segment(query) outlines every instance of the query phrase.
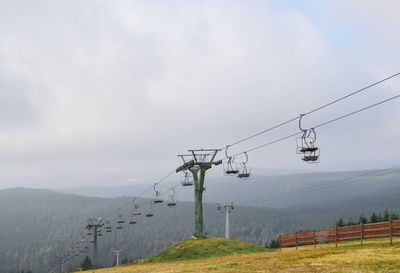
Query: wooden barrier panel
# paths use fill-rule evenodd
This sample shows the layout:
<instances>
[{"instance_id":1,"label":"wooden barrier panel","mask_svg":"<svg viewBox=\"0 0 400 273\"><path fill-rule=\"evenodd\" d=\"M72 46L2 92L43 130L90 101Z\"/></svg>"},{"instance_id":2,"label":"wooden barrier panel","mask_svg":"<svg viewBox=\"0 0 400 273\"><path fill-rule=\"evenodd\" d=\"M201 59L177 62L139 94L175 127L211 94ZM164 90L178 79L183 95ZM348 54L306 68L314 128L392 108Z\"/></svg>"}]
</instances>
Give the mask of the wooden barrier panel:
<instances>
[{"instance_id":1,"label":"wooden barrier panel","mask_svg":"<svg viewBox=\"0 0 400 273\"><path fill-rule=\"evenodd\" d=\"M281 247L294 247L305 245L312 245L330 243L336 243L336 246L339 242L352 241L360 241L362 245L364 239L383 238L390 238L390 243L392 243L392 237L400 237L400 220L395 220L393 221L367 224L363 224L346 227L342 227L325 230L304 232L280 236L280 241Z\"/></svg>"}]
</instances>

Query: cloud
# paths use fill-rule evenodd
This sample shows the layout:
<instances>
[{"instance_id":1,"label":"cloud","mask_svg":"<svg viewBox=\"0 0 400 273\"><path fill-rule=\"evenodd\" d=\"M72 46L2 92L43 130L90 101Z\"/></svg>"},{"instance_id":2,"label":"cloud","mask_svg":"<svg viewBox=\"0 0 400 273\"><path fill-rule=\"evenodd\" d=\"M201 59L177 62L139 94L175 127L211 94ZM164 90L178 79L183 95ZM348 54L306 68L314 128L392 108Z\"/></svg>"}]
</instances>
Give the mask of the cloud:
<instances>
[{"instance_id":1,"label":"cloud","mask_svg":"<svg viewBox=\"0 0 400 273\"><path fill-rule=\"evenodd\" d=\"M270 2L256 1L250 3L225 1L184 2L106 1L76 1L60 2L43 1L25 3L1 2L0 7L0 28L2 35L0 42L0 106L4 105L0 121L3 127L19 129L5 131L0 137L0 172L11 175L20 174L28 175L74 173L127 173L141 171L168 170L180 163L175 155L190 148L209 147L220 147L287 119L392 73L397 65L393 54L398 54L390 44L398 40L390 30L395 17L389 6L375 13L374 18L356 11L355 6L343 2L333 5L338 10L350 10L357 16L336 15L329 11L330 5L314 6L312 12L290 6L275 9ZM320 130L325 154L320 168L331 169L369 167L368 159L356 154L348 155L349 161L338 161L338 147L345 147L361 153L364 147L355 147L358 141L352 137L364 137L369 129L351 121L335 129ZM313 12L325 14L332 25L341 18L341 25L381 28L378 18L388 17L385 24L387 30L378 44L366 32L354 33L358 38L350 46L339 46L327 37L326 21L316 21ZM253 154L250 161L257 166L300 168L304 167L293 152L292 142ZM381 98L372 92L308 119L310 125ZM388 120L385 113L394 107L381 109L383 114L362 116L358 121L368 117L369 123L391 122L388 126L398 128L394 120ZM296 130L295 124L273 134L263 136L248 145L257 145ZM393 86L388 85L390 90L382 89L382 96L394 94ZM367 7L371 11L376 7L369 1ZM371 140L364 143L371 148L375 141ZM337 143L338 136L343 136L343 142ZM339 30L336 39L341 39Z\"/></svg>"}]
</instances>

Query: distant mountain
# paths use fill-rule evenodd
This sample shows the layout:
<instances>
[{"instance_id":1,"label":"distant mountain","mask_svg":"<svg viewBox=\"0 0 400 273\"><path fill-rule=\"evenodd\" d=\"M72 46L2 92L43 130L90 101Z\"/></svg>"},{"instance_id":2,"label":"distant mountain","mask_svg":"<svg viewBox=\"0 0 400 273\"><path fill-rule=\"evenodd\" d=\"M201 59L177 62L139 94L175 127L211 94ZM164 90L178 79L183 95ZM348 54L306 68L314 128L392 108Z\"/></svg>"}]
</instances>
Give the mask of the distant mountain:
<instances>
[{"instance_id":1,"label":"distant mountain","mask_svg":"<svg viewBox=\"0 0 400 273\"><path fill-rule=\"evenodd\" d=\"M388 170L375 170L344 172L312 173L270 176L265 176L255 175L249 180L242 180L232 177L207 178L206 183L207 188L204 197L205 202L215 203L229 201L233 201L250 206L261 206L279 208L289 208L293 206L306 205L312 203L318 203L322 201L330 201L351 199L370 195L377 192L388 193L394 190L400 189L400 169L390 169ZM147 184L140 185L109 187L88 187L64 189L62 192L97 197L111 197L134 196L138 195L152 185ZM184 201L193 201L193 187L177 188L176 199ZM166 190L172 183L167 182L160 185L161 189ZM151 190L146 196L151 198L154 193Z\"/></svg>"},{"instance_id":2,"label":"distant mountain","mask_svg":"<svg viewBox=\"0 0 400 273\"><path fill-rule=\"evenodd\" d=\"M206 198L209 203L204 204L205 228L210 236L222 237L224 230L224 216L216 210L216 202L209 202L209 199L221 202L232 201L237 205L231 214L231 238L246 242L261 245L281 234L302 230L332 227L340 217L357 220L360 214L369 215L373 212L382 212L387 209L400 213L400 203L397 199L400 193L399 172L393 171L375 172L375 175L366 174L374 171L364 172L311 174L292 175L272 177L256 177L252 180L242 181L227 177L207 182ZM126 204L119 212L128 221L132 211L131 197L105 198L81 196L40 189L15 188L0 191L0 272L13 273L30 270L36 273L46 272L46 268L55 262L55 255L61 253L82 236L87 238L87 233L83 228L88 217L104 217L115 226L119 206ZM100 238L99 245L100 259L102 266L110 266L114 259L110 249L121 248L129 259L150 257L181 241L190 237L193 231L194 206L192 202L178 202L177 208L172 209L164 205L153 205L154 217L149 219L140 215L136 225L126 225L122 232L113 232ZM289 193L290 198L284 198L262 204L264 207L254 207L257 203L251 202L247 206L241 205L240 201L244 202L266 196ZM185 189L180 186L176 196L191 198L193 189ZM70 270L76 269L84 256L80 256L67 265ZM342 181L340 186L310 191L310 189L329 183L337 184ZM347 178L364 174L363 179L353 183ZM147 199L140 199L137 203L142 204ZM265 207L269 203L276 208ZM141 206L145 212L149 207ZM92 253L87 251L84 255Z\"/></svg>"}]
</instances>

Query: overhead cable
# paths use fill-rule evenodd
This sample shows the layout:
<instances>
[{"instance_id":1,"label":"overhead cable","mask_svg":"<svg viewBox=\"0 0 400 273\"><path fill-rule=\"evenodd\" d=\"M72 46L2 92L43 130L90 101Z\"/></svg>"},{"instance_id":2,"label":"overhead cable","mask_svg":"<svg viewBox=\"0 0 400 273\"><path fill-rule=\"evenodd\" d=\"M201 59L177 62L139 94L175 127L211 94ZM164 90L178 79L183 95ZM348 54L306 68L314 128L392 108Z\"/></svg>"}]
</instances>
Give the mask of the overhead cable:
<instances>
[{"instance_id":1,"label":"overhead cable","mask_svg":"<svg viewBox=\"0 0 400 273\"><path fill-rule=\"evenodd\" d=\"M331 105L341 101L350 97L354 95L362 92L366 90L382 83L399 75L400 75L400 73L396 73L392 75L380 80L362 88L348 94L332 101L325 104L309 111L303 114L303 116L316 112ZM269 128L252 135L245 138L239 140L231 144L227 145L228 146L233 146L253 138L280 127L296 120L299 119L299 116L290 119L286 121Z\"/></svg>"}]
</instances>

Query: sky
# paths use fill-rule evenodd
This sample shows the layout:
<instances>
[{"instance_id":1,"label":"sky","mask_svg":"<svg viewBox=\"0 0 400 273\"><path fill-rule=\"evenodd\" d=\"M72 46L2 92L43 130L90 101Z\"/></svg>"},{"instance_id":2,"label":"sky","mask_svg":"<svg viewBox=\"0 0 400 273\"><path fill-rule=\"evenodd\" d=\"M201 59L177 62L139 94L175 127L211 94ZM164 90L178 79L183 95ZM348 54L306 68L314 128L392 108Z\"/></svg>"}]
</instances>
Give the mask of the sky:
<instances>
[{"instance_id":1,"label":"sky","mask_svg":"<svg viewBox=\"0 0 400 273\"><path fill-rule=\"evenodd\" d=\"M399 1L171 1L73 1L0 1L0 188L15 186L49 187L149 183L182 164L176 155L195 148L220 148L277 124L400 71ZM400 148L400 98L359 114L317 129L317 144L321 149L321 163L307 165L297 156L295 139L289 139L250 153L248 165L255 169L283 169L303 171L341 171L399 166L398 152ZM304 118L303 126L308 128L400 93L400 76ZM236 146L228 152L239 152L298 131L298 124L294 122ZM223 175L220 167L214 174Z\"/></svg>"}]
</instances>

